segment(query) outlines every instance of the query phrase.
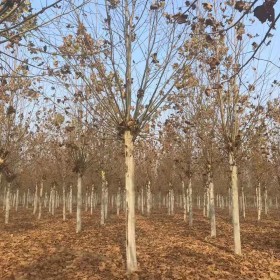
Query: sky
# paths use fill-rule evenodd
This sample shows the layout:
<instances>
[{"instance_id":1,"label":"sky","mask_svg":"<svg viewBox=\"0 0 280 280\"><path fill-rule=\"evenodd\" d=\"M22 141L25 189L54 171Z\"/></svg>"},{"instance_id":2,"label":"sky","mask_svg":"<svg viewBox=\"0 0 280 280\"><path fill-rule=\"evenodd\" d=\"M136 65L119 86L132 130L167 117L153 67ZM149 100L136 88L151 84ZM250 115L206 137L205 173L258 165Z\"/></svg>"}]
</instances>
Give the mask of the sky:
<instances>
[{"instance_id":1,"label":"sky","mask_svg":"<svg viewBox=\"0 0 280 280\"><path fill-rule=\"evenodd\" d=\"M266 84L260 83L261 90L270 91L271 87L271 81L280 79L279 71L280 65L280 59L279 61L280 53L280 21L276 24L276 29L271 32L274 36L266 41L267 46L263 46L261 50L256 55L260 60L254 60L253 64L258 70L258 72L264 72L267 78L270 82ZM247 28L253 35L257 34L260 35L255 38L256 43L259 43L262 39L269 27L269 25L267 22L263 24L256 18L251 14L246 16L244 22ZM244 76L244 80L249 83L256 78L255 73L252 69L252 65L246 69L246 73ZM31 1L33 6L38 9L43 5L47 5L54 2L49 0L34 0L36 1ZM253 48L250 44L247 47L248 52L246 57L248 57L252 54ZM208 1L203 1L203 2L219 4L225 2L220 0L216 1L210 0ZM275 5L276 15L280 12L280 1ZM270 97L270 98L274 98L279 96L279 92L276 89ZM260 0L255 6L260 5L264 2ZM139 66L138 70L140 73L143 66ZM242 14L237 12L236 15L237 17ZM81 2L80 0L76 0L75 3ZM49 17L52 17L51 13L49 13ZM253 17L254 22L250 21ZM60 27L63 29L63 25ZM269 43L270 39L272 41ZM271 63L266 61L271 61ZM246 58L243 60L246 61ZM99 2L102 0L98 0Z\"/></svg>"}]
</instances>

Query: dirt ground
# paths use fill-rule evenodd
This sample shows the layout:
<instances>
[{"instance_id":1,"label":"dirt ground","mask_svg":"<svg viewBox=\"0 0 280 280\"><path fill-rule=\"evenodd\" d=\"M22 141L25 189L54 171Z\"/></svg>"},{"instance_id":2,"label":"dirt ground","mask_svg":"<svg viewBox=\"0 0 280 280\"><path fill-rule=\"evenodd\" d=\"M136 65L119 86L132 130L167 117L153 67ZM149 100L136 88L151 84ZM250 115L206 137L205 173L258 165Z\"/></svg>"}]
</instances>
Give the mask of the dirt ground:
<instances>
[{"instance_id":1,"label":"dirt ground","mask_svg":"<svg viewBox=\"0 0 280 280\"><path fill-rule=\"evenodd\" d=\"M146 279L150 280L177 279L280 279L280 213L270 212L269 216L258 223L255 212L248 213L246 221L241 222L243 256L239 257L233 254L232 228L226 210L217 212L217 239L209 238L210 228L209 221L202 216L201 210L194 210L194 225L191 229L183 220L182 213L178 213L171 217L164 213L153 213L150 218L137 215L137 254L139 266L139 271L131 276L125 274L125 218L123 214L119 217L114 214L110 215L106 225L101 227L99 223L99 214L97 210L92 217L89 213L83 213L83 230L81 234L75 234L75 215L68 217L66 222L62 222L62 213L58 212L54 217L47 213L43 213L42 220L38 221L32 214L32 210L20 209L19 213L11 212L11 221L9 225L4 225L2 212L0 224L0 279L34 280L59 279L79 280L108 279Z\"/></svg>"}]
</instances>

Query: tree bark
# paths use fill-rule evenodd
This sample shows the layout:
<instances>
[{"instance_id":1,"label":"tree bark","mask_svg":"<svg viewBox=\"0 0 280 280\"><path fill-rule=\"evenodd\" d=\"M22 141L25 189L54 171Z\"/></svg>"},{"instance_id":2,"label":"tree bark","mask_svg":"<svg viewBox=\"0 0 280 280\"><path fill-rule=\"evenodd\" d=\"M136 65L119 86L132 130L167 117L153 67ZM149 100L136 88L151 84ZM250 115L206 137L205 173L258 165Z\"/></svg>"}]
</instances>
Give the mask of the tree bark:
<instances>
[{"instance_id":1,"label":"tree bark","mask_svg":"<svg viewBox=\"0 0 280 280\"><path fill-rule=\"evenodd\" d=\"M94 187L93 185L91 189L90 202L90 210L92 216L93 214L93 206L94 192Z\"/></svg>"},{"instance_id":2,"label":"tree bark","mask_svg":"<svg viewBox=\"0 0 280 280\"><path fill-rule=\"evenodd\" d=\"M105 185L105 195L104 200L105 198L104 211L104 217L106 221L108 217L108 212L109 198L108 187L108 183L106 180Z\"/></svg>"},{"instance_id":3,"label":"tree bark","mask_svg":"<svg viewBox=\"0 0 280 280\"><path fill-rule=\"evenodd\" d=\"M261 213L262 207L261 203L262 205L261 192L261 188L260 183L259 183L256 189L256 202L257 206L258 220L259 222L261 219Z\"/></svg>"},{"instance_id":4,"label":"tree bark","mask_svg":"<svg viewBox=\"0 0 280 280\"><path fill-rule=\"evenodd\" d=\"M234 236L234 250L235 254L241 255L241 247L240 228L239 215L238 186L238 178L237 167L234 156L231 152L229 158L229 162L231 170L231 178L232 198L232 217Z\"/></svg>"},{"instance_id":5,"label":"tree bark","mask_svg":"<svg viewBox=\"0 0 280 280\"><path fill-rule=\"evenodd\" d=\"M267 189L265 186L264 195L264 210L266 217L268 214L268 198Z\"/></svg>"},{"instance_id":6,"label":"tree bark","mask_svg":"<svg viewBox=\"0 0 280 280\"><path fill-rule=\"evenodd\" d=\"M40 189L39 198L39 206L38 213L38 217L39 221L41 219L42 211L42 207L43 191L43 181L41 181Z\"/></svg>"},{"instance_id":7,"label":"tree bark","mask_svg":"<svg viewBox=\"0 0 280 280\"><path fill-rule=\"evenodd\" d=\"M70 186L69 195L69 213L72 214L73 210L73 196L72 185Z\"/></svg>"},{"instance_id":8,"label":"tree bark","mask_svg":"<svg viewBox=\"0 0 280 280\"><path fill-rule=\"evenodd\" d=\"M188 190L188 194L189 200L188 198L189 204L189 226L192 227L193 223L193 207L192 192L192 179L190 176L189 181Z\"/></svg>"},{"instance_id":9,"label":"tree bark","mask_svg":"<svg viewBox=\"0 0 280 280\"><path fill-rule=\"evenodd\" d=\"M117 199L116 203L117 209L117 215L118 217L120 213L121 199L121 190L119 186L118 190L117 195L116 201Z\"/></svg>"},{"instance_id":10,"label":"tree bark","mask_svg":"<svg viewBox=\"0 0 280 280\"><path fill-rule=\"evenodd\" d=\"M65 187L65 183L63 180L62 186L63 196L62 200L63 198L63 221L67 220L66 219L66 198Z\"/></svg>"},{"instance_id":11,"label":"tree bark","mask_svg":"<svg viewBox=\"0 0 280 280\"><path fill-rule=\"evenodd\" d=\"M54 217L55 211L55 196L56 190L55 192L55 187L53 187L51 193L51 213Z\"/></svg>"},{"instance_id":12,"label":"tree bark","mask_svg":"<svg viewBox=\"0 0 280 280\"><path fill-rule=\"evenodd\" d=\"M26 209L28 209L29 205L29 196L30 192L28 187L26 198Z\"/></svg>"},{"instance_id":13,"label":"tree bark","mask_svg":"<svg viewBox=\"0 0 280 280\"><path fill-rule=\"evenodd\" d=\"M16 200L15 207L16 213L18 211L19 201L19 190L17 187L16 194Z\"/></svg>"},{"instance_id":14,"label":"tree bark","mask_svg":"<svg viewBox=\"0 0 280 280\"><path fill-rule=\"evenodd\" d=\"M126 234L126 249L127 271L130 273L137 270L136 246L135 231L135 223L136 225L135 216L135 191L134 182L135 178L134 171L135 167L133 151L134 149L133 136L131 131L125 131L124 135L125 147L125 158L126 170L125 174L126 196L126 219L127 219L126 223L127 227Z\"/></svg>"},{"instance_id":15,"label":"tree bark","mask_svg":"<svg viewBox=\"0 0 280 280\"><path fill-rule=\"evenodd\" d=\"M183 203L184 219L185 223L187 220L187 212L186 197L186 193L184 181L182 179L182 191Z\"/></svg>"},{"instance_id":16,"label":"tree bark","mask_svg":"<svg viewBox=\"0 0 280 280\"><path fill-rule=\"evenodd\" d=\"M77 186L77 206L76 223L76 233L77 233L81 232L82 226L82 220L81 216L82 208L82 175L79 171L78 175Z\"/></svg>"},{"instance_id":17,"label":"tree bark","mask_svg":"<svg viewBox=\"0 0 280 280\"><path fill-rule=\"evenodd\" d=\"M10 191L11 185L9 182L6 189L5 204L5 224L8 224L9 223L9 219L10 205Z\"/></svg>"},{"instance_id":18,"label":"tree bark","mask_svg":"<svg viewBox=\"0 0 280 280\"><path fill-rule=\"evenodd\" d=\"M151 208L151 191L150 180L147 185L147 216L150 216Z\"/></svg>"},{"instance_id":19,"label":"tree bark","mask_svg":"<svg viewBox=\"0 0 280 280\"><path fill-rule=\"evenodd\" d=\"M100 218L101 216L100 224L103 225L105 224L105 193L106 183L105 172L103 171L101 171L102 180L101 185L101 206L100 211L101 209L101 214Z\"/></svg>"},{"instance_id":20,"label":"tree bark","mask_svg":"<svg viewBox=\"0 0 280 280\"><path fill-rule=\"evenodd\" d=\"M211 237L216 237L216 223L215 210L215 206L214 189L214 184L212 180L212 178L209 183L209 187L210 205L210 214L211 232Z\"/></svg>"},{"instance_id":21,"label":"tree bark","mask_svg":"<svg viewBox=\"0 0 280 280\"><path fill-rule=\"evenodd\" d=\"M36 182L36 184L34 198L33 213L34 216L37 210L38 200L38 187Z\"/></svg>"}]
</instances>

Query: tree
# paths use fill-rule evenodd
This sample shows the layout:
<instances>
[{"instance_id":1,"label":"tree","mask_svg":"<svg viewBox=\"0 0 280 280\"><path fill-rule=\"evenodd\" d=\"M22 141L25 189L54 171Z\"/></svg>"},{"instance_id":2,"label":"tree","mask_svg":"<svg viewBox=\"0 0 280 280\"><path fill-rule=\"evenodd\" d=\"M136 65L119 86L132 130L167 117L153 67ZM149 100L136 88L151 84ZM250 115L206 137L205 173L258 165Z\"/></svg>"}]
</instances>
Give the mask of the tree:
<instances>
[{"instance_id":1,"label":"tree","mask_svg":"<svg viewBox=\"0 0 280 280\"><path fill-rule=\"evenodd\" d=\"M186 80L190 77L184 73L188 67L188 58L180 55L180 49L188 37L187 30L189 30L192 17L190 11L192 7L188 6L184 14L180 12L179 8L183 3L172 3L168 4L162 1L150 6L146 3L135 0L130 2L97 1L97 7L103 7L98 14L98 21L88 21L91 17L86 14L91 14L93 5L86 6L84 15L76 11L76 32L65 36L63 45L58 48L64 60L60 73L62 83L67 84L67 90L71 92L71 86L82 81L84 90L79 92L80 98L89 104L89 108L98 118L102 113L105 118L105 132L123 139L124 143L126 170L125 176L126 180L127 225L127 271L132 272L137 270L135 234L135 226L134 147L134 143L137 137L148 124L152 117L159 113L159 108L170 93L175 89L175 85L183 76ZM100 110L93 109L90 104L98 103ZM53 41L43 38L49 45L55 47ZM176 11L174 15L171 11Z\"/></svg>"}]
</instances>

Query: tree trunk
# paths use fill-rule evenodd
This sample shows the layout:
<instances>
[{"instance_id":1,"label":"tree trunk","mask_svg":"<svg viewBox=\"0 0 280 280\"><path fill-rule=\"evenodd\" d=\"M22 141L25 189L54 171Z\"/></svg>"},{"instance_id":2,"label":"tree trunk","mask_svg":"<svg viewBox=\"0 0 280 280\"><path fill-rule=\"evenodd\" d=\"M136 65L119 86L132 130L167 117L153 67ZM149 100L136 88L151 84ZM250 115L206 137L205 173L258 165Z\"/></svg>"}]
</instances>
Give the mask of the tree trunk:
<instances>
[{"instance_id":1,"label":"tree trunk","mask_svg":"<svg viewBox=\"0 0 280 280\"><path fill-rule=\"evenodd\" d=\"M209 187L210 205L210 214L211 232L211 237L216 237L216 225L215 210L215 206L214 189L214 184L211 177L211 180L209 182Z\"/></svg>"},{"instance_id":2,"label":"tree trunk","mask_svg":"<svg viewBox=\"0 0 280 280\"><path fill-rule=\"evenodd\" d=\"M69 213L72 214L73 210L73 196L72 185L70 186L69 197Z\"/></svg>"},{"instance_id":3,"label":"tree trunk","mask_svg":"<svg viewBox=\"0 0 280 280\"><path fill-rule=\"evenodd\" d=\"M29 198L30 192L28 187L26 198L26 209L28 209L29 205Z\"/></svg>"},{"instance_id":4,"label":"tree trunk","mask_svg":"<svg viewBox=\"0 0 280 280\"><path fill-rule=\"evenodd\" d=\"M184 181L182 179L182 191L183 203L184 219L185 223L187 220L187 212L186 197L186 193Z\"/></svg>"},{"instance_id":5,"label":"tree trunk","mask_svg":"<svg viewBox=\"0 0 280 280\"><path fill-rule=\"evenodd\" d=\"M105 198L104 211L104 219L107 220L108 216L108 210L109 200L108 187L108 183L106 180L105 185L105 195L104 200Z\"/></svg>"},{"instance_id":6,"label":"tree trunk","mask_svg":"<svg viewBox=\"0 0 280 280\"><path fill-rule=\"evenodd\" d=\"M209 190L209 186L207 186L206 193L206 204L207 202L206 207L206 215L208 219L210 215L210 199Z\"/></svg>"},{"instance_id":7,"label":"tree trunk","mask_svg":"<svg viewBox=\"0 0 280 280\"><path fill-rule=\"evenodd\" d=\"M147 216L150 216L151 208L151 191L150 180L147 185Z\"/></svg>"},{"instance_id":8,"label":"tree trunk","mask_svg":"<svg viewBox=\"0 0 280 280\"><path fill-rule=\"evenodd\" d=\"M193 223L193 207L192 192L192 179L190 176L189 181L188 190L188 194L189 200L188 198L189 204L189 226L192 227Z\"/></svg>"},{"instance_id":9,"label":"tree trunk","mask_svg":"<svg viewBox=\"0 0 280 280\"><path fill-rule=\"evenodd\" d=\"M105 172L103 171L101 171L102 180L101 185L101 209L100 207L101 211L101 215L100 218L101 216L100 224L103 225L105 224L105 191L106 185Z\"/></svg>"},{"instance_id":10,"label":"tree trunk","mask_svg":"<svg viewBox=\"0 0 280 280\"><path fill-rule=\"evenodd\" d=\"M268 200L267 189L265 186L264 195L264 208L265 214L267 217L268 213Z\"/></svg>"},{"instance_id":11,"label":"tree trunk","mask_svg":"<svg viewBox=\"0 0 280 280\"><path fill-rule=\"evenodd\" d=\"M261 203L262 205L261 192L261 188L260 183L259 183L256 189L256 202L257 206L258 220L259 222L261 219L261 213L262 207Z\"/></svg>"},{"instance_id":12,"label":"tree trunk","mask_svg":"<svg viewBox=\"0 0 280 280\"><path fill-rule=\"evenodd\" d=\"M239 211L238 190L238 178L237 167L234 156L233 154L230 154L229 158L229 162L231 170L231 178L232 198L232 219L233 223L234 239L234 248L235 254L241 255L241 243L240 232Z\"/></svg>"},{"instance_id":13,"label":"tree trunk","mask_svg":"<svg viewBox=\"0 0 280 280\"><path fill-rule=\"evenodd\" d=\"M38 200L38 187L36 183L34 198L33 213L34 216L37 210Z\"/></svg>"},{"instance_id":14,"label":"tree trunk","mask_svg":"<svg viewBox=\"0 0 280 280\"><path fill-rule=\"evenodd\" d=\"M65 187L65 183L63 180L62 186L63 196L62 200L63 198L63 221L67 220L66 219L66 198Z\"/></svg>"},{"instance_id":15,"label":"tree trunk","mask_svg":"<svg viewBox=\"0 0 280 280\"><path fill-rule=\"evenodd\" d=\"M186 208L188 214L190 211L190 200L189 189L189 185L188 188L186 190L186 206L187 210Z\"/></svg>"},{"instance_id":16,"label":"tree trunk","mask_svg":"<svg viewBox=\"0 0 280 280\"><path fill-rule=\"evenodd\" d=\"M117 195L116 201L117 199L116 203L117 209L117 215L118 217L120 213L121 199L121 190L119 186L118 190Z\"/></svg>"},{"instance_id":17,"label":"tree trunk","mask_svg":"<svg viewBox=\"0 0 280 280\"><path fill-rule=\"evenodd\" d=\"M41 181L40 189L39 198L39 203L38 216L39 221L41 218L42 211L42 207L43 191L43 181Z\"/></svg>"},{"instance_id":18,"label":"tree trunk","mask_svg":"<svg viewBox=\"0 0 280 280\"><path fill-rule=\"evenodd\" d=\"M126 249L127 271L130 273L137 270L136 246L135 231L135 223L136 225L135 216L135 191L134 182L135 178L134 171L135 167L133 151L134 149L133 137L130 131L125 131L124 135L125 147L125 158L126 170L125 174L126 196L126 219L127 219L126 223L127 227L126 234Z\"/></svg>"},{"instance_id":19,"label":"tree trunk","mask_svg":"<svg viewBox=\"0 0 280 280\"><path fill-rule=\"evenodd\" d=\"M171 215L174 215L174 206L175 202L174 191L175 190L171 189L170 194L171 199L170 197L171 206L170 209Z\"/></svg>"},{"instance_id":20,"label":"tree trunk","mask_svg":"<svg viewBox=\"0 0 280 280\"><path fill-rule=\"evenodd\" d=\"M10 205L10 191L11 185L9 182L6 189L5 204L5 224L8 224L9 223L9 219Z\"/></svg>"},{"instance_id":21,"label":"tree trunk","mask_svg":"<svg viewBox=\"0 0 280 280\"><path fill-rule=\"evenodd\" d=\"M55 195L56 191L55 193L55 187L52 188L51 197L51 213L54 217L55 211Z\"/></svg>"},{"instance_id":22,"label":"tree trunk","mask_svg":"<svg viewBox=\"0 0 280 280\"><path fill-rule=\"evenodd\" d=\"M90 202L90 210L92 216L93 213L93 205L94 191L94 187L93 185L91 189Z\"/></svg>"},{"instance_id":23,"label":"tree trunk","mask_svg":"<svg viewBox=\"0 0 280 280\"><path fill-rule=\"evenodd\" d=\"M77 206L76 223L76 233L77 233L81 232L82 226L82 220L81 216L82 208L82 174L80 173L78 173L77 188Z\"/></svg>"},{"instance_id":24,"label":"tree trunk","mask_svg":"<svg viewBox=\"0 0 280 280\"><path fill-rule=\"evenodd\" d=\"M16 200L15 207L16 213L18 211L19 199L19 190L17 187L16 194Z\"/></svg>"},{"instance_id":25,"label":"tree trunk","mask_svg":"<svg viewBox=\"0 0 280 280\"><path fill-rule=\"evenodd\" d=\"M167 200L168 215L171 215L171 190L169 189L166 200Z\"/></svg>"},{"instance_id":26,"label":"tree trunk","mask_svg":"<svg viewBox=\"0 0 280 280\"><path fill-rule=\"evenodd\" d=\"M207 189L206 187L204 192L203 199L203 216L206 217L206 197Z\"/></svg>"},{"instance_id":27,"label":"tree trunk","mask_svg":"<svg viewBox=\"0 0 280 280\"><path fill-rule=\"evenodd\" d=\"M52 203L52 190L51 188L49 195L49 200L48 209L49 207L48 211L49 209L49 213L51 213Z\"/></svg>"}]
</instances>

